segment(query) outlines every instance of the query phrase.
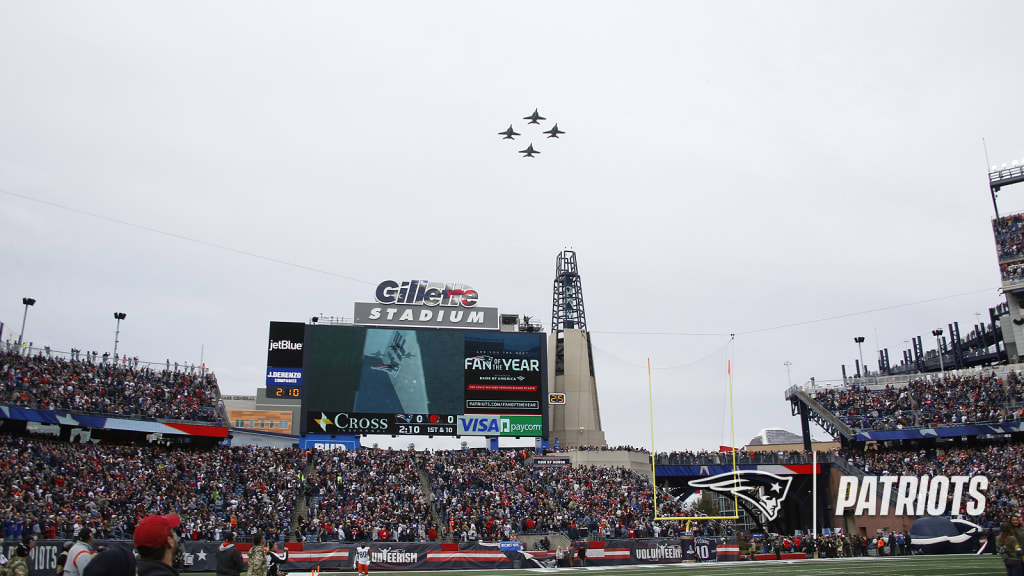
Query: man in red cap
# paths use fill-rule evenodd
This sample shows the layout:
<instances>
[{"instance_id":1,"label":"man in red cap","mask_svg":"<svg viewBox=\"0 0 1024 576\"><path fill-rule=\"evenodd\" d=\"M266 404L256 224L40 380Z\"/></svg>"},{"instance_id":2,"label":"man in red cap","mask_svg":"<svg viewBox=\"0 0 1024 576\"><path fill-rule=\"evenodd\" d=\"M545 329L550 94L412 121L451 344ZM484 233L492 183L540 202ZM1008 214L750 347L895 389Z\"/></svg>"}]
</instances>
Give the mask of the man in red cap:
<instances>
[{"instance_id":1,"label":"man in red cap","mask_svg":"<svg viewBox=\"0 0 1024 576\"><path fill-rule=\"evenodd\" d=\"M178 576L178 571L173 568L172 563L175 550L179 542L179 537L175 529L180 526L180 518L174 513L161 516L155 515L148 516L140 521L134 531L133 540L139 555L137 566L138 576Z\"/></svg>"}]
</instances>

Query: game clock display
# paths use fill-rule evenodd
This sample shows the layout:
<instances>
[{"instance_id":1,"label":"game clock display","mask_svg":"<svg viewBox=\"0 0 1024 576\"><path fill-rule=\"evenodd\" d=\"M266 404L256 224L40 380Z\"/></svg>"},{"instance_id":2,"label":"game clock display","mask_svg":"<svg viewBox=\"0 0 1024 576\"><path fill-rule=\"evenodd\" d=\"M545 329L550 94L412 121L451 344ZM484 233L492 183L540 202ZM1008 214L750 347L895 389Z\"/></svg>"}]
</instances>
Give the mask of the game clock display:
<instances>
[{"instance_id":1,"label":"game clock display","mask_svg":"<svg viewBox=\"0 0 1024 576\"><path fill-rule=\"evenodd\" d=\"M270 398L295 399L301 399L301 387L293 386L271 385L267 385L267 397Z\"/></svg>"}]
</instances>

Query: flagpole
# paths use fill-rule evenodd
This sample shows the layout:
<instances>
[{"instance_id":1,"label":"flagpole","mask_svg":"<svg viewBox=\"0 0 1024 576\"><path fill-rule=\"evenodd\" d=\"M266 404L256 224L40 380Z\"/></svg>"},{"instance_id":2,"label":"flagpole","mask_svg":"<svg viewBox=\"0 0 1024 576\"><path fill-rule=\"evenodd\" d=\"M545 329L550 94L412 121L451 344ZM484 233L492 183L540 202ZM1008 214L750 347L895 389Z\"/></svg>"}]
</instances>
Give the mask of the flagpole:
<instances>
[{"instance_id":1,"label":"flagpole","mask_svg":"<svg viewBox=\"0 0 1024 576\"><path fill-rule=\"evenodd\" d=\"M658 520L658 513L656 475L655 461L656 455L654 443L653 412L652 372L651 367L651 361L648 357L647 362L648 374L649 402L651 429L651 451L650 456L652 472L652 489L654 508L654 521Z\"/></svg>"},{"instance_id":2,"label":"flagpole","mask_svg":"<svg viewBox=\"0 0 1024 576\"><path fill-rule=\"evenodd\" d=\"M817 519L817 457L816 450L813 450L813 444L812 447L812 512L812 538L816 539Z\"/></svg>"}]
</instances>

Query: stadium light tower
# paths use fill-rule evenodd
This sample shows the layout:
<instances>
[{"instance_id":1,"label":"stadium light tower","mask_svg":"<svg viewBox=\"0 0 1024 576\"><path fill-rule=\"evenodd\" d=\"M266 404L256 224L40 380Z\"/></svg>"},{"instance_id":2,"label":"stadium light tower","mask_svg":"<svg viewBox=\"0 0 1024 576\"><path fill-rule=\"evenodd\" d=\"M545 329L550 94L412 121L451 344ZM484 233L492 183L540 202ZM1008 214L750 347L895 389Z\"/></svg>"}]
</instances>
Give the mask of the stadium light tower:
<instances>
[{"instance_id":1,"label":"stadium light tower","mask_svg":"<svg viewBox=\"0 0 1024 576\"><path fill-rule=\"evenodd\" d=\"M120 321L126 319L126 314L121 312L115 312L114 316L117 322L115 334L115 342L113 356L114 354L114 362L116 367L118 357L117 352L118 345L119 339L119 329Z\"/></svg>"},{"instance_id":2,"label":"stadium light tower","mask_svg":"<svg viewBox=\"0 0 1024 576\"><path fill-rule=\"evenodd\" d=\"M867 375L867 370L863 360L862 347L863 342L865 341L865 337L859 336L854 338L855 344L856 342L858 346L861 371L864 377L868 376Z\"/></svg>"},{"instance_id":3,"label":"stadium light tower","mask_svg":"<svg viewBox=\"0 0 1024 576\"><path fill-rule=\"evenodd\" d=\"M940 375L944 374L944 367L943 363L941 341L941 337L943 333L943 329L936 329L931 332L936 337L937 343L937 349L939 357L940 369Z\"/></svg>"},{"instance_id":4,"label":"stadium light tower","mask_svg":"<svg viewBox=\"0 0 1024 576\"><path fill-rule=\"evenodd\" d=\"M20 334L18 340L18 349L20 354L27 317L28 308L36 303L35 299L26 297L22 299L23 303L25 307L25 311L23 317L23 321Z\"/></svg>"}]
</instances>

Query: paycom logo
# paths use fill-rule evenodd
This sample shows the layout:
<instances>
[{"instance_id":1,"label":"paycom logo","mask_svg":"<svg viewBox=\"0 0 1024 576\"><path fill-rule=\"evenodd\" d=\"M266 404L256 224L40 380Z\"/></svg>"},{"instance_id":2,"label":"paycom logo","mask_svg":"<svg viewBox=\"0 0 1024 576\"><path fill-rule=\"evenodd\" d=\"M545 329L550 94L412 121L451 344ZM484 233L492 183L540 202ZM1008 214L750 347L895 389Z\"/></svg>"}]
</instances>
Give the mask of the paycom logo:
<instances>
[{"instance_id":1,"label":"paycom logo","mask_svg":"<svg viewBox=\"0 0 1024 576\"><path fill-rule=\"evenodd\" d=\"M543 436L543 424L541 416L515 416L474 414L458 416L458 435L508 436Z\"/></svg>"},{"instance_id":2,"label":"paycom logo","mask_svg":"<svg viewBox=\"0 0 1024 576\"><path fill-rule=\"evenodd\" d=\"M541 416L502 416L500 422L501 436L542 436L543 428Z\"/></svg>"}]
</instances>

